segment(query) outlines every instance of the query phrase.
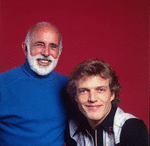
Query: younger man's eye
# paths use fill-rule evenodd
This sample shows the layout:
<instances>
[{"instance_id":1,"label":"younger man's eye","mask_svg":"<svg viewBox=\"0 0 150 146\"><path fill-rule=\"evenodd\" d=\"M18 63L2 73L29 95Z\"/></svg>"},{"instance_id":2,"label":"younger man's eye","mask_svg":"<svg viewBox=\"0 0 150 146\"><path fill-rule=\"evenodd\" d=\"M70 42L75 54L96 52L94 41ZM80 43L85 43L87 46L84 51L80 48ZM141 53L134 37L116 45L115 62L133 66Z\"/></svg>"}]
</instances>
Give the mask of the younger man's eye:
<instances>
[{"instance_id":1,"label":"younger man's eye","mask_svg":"<svg viewBox=\"0 0 150 146\"><path fill-rule=\"evenodd\" d=\"M105 89L101 88L98 90L101 92L105 91Z\"/></svg>"},{"instance_id":2,"label":"younger man's eye","mask_svg":"<svg viewBox=\"0 0 150 146\"><path fill-rule=\"evenodd\" d=\"M82 89L84 90L82 90L77 91L81 94L86 93L86 90Z\"/></svg>"}]
</instances>

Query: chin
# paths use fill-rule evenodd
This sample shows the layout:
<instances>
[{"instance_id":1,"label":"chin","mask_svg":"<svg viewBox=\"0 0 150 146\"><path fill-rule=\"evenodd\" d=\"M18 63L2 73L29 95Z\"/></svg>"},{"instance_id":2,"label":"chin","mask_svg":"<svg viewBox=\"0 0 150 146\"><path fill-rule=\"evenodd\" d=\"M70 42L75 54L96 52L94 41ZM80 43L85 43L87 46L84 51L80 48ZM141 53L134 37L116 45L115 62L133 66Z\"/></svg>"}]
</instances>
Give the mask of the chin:
<instances>
[{"instance_id":1,"label":"chin","mask_svg":"<svg viewBox=\"0 0 150 146\"><path fill-rule=\"evenodd\" d=\"M92 114L88 114L84 115L87 116L85 117L91 120L95 120L96 121L102 118L102 117L98 112L97 114L91 113Z\"/></svg>"},{"instance_id":2,"label":"chin","mask_svg":"<svg viewBox=\"0 0 150 146\"><path fill-rule=\"evenodd\" d=\"M31 68L31 69L39 75L44 76L49 74L53 71L54 67L52 64L48 66L46 66L36 65Z\"/></svg>"},{"instance_id":3,"label":"chin","mask_svg":"<svg viewBox=\"0 0 150 146\"><path fill-rule=\"evenodd\" d=\"M36 73L41 76L45 76L51 73L56 66L58 61L58 58L54 59L53 57L49 57L51 60L52 61L50 65L46 66L39 65L37 61L37 58L41 55L32 56L29 54L28 53L27 58L28 62L31 69L32 70Z\"/></svg>"}]
</instances>

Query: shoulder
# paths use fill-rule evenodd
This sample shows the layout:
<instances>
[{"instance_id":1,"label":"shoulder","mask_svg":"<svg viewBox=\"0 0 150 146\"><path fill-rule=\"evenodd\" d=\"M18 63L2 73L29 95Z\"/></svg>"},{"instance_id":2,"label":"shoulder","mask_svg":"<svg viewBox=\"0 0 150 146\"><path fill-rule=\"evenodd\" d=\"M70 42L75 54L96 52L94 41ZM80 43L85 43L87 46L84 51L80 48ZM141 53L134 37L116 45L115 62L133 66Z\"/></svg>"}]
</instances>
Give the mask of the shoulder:
<instances>
[{"instance_id":1,"label":"shoulder","mask_svg":"<svg viewBox=\"0 0 150 146\"><path fill-rule=\"evenodd\" d=\"M0 74L0 81L2 84L5 83L6 83L6 84L15 80L19 78L20 78L21 75L23 71L22 72L21 66L19 67L17 67L7 71Z\"/></svg>"},{"instance_id":2,"label":"shoulder","mask_svg":"<svg viewBox=\"0 0 150 146\"><path fill-rule=\"evenodd\" d=\"M115 114L114 121L115 125L121 127L122 127L126 120L130 119L131 118L137 118L131 114L127 113L126 113L121 109L118 107Z\"/></svg>"},{"instance_id":3,"label":"shoulder","mask_svg":"<svg viewBox=\"0 0 150 146\"><path fill-rule=\"evenodd\" d=\"M67 84L68 82L68 77L64 75L61 75L60 73L53 71L53 75L54 74L56 78L59 78L57 79L63 83L63 84Z\"/></svg>"},{"instance_id":4,"label":"shoulder","mask_svg":"<svg viewBox=\"0 0 150 146\"><path fill-rule=\"evenodd\" d=\"M135 145L138 146L138 145L140 146L142 142L146 142L147 141L147 137L148 133L147 129L143 121L137 118L131 114L123 112L124 111L119 108L118 107L114 118L114 130L116 137L116 142L118 143L120 140L120 144L123 145L123 144L131 146Z\"/></svg>"},{"instance_id":5,"label":"shoulder","mask_svg":"<svg viewBox=\"0 0 150 146\"><path fill-rule=\"evenodd\" d=\"M136 146L146 145L148 140L148 131L146 126L143 121L139 119L132 118L127 120L126 121L123 126L121 132L120 141L124 142L123 143L127 142L129 146L130 145L138 145Z\"/></svg>"},{"instance_id":6,"label":"shoulder","mask_svg":"<svg viewBox=\"0 0 150 146\"><path fill-rule=\"evenodd\" d=\"M135 135L142 133L147 133L147 128L144 122L142 121L144 120L132 118L130 119L128 119L124 124L122 128L122 133L125 132L123 133L128 132L128 134L137 134Z\"/></svg>"}]
</instances>

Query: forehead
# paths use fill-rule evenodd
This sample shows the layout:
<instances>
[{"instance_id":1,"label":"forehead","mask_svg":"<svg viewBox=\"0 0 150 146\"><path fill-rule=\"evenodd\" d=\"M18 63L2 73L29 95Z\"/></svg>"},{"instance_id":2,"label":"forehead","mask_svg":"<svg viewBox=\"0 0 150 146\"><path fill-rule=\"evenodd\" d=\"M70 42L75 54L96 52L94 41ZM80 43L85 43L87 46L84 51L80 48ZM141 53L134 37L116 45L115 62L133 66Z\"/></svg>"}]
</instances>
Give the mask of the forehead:
<instances>
[{"instance_id":1,"label":"forehead","mask_svg":"<svg viewBox=\"0 0 150 146\"><path fill-rule=\"evenodd\" d=\"M81 87L89 88L101 86L105 86L109 87L109 78L105 79L104 79L98 75L97 76L93 76L85 77L82 78L77 81L77 88L83 88Z\"/></svg>"},{"instance_id":2,"label":"forehead","mask_svg":"<svg viewBox=\"0 0 150 146\"><path fill-rule=\"evenodd\" d=\"M60 35L57 29L51 26L39 26L35 28L34 28L30 34L30 36L31 40L42 39L54 38L56 40L60 40Z\"/></svg>"}]
</instances>

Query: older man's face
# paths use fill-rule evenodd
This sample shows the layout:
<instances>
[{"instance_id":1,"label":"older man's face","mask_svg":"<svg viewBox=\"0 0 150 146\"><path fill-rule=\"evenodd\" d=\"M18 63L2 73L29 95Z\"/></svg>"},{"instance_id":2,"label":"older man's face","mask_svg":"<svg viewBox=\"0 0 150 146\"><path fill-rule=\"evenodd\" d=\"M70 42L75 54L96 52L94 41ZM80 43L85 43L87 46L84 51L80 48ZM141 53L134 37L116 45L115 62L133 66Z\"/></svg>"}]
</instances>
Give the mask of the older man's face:
<instances>
[{"instance_id":1,"label":"older man's face","mask_svg":"<svg viewBox=\"0 0 150 146\"><path fill-rule=\"evenodd\" d=\"M55 67L57 64L58 59L61 53L61 50L59 50L60 40L59 35L54 28L51 28L47 26L41 26L43 27L36 28L32 34L31 32L30 39L30 45L28 49L27 58L31 69L37 73L37 74L42 75L46 75L50 73Z\"/></svg>"}]
</instances>

